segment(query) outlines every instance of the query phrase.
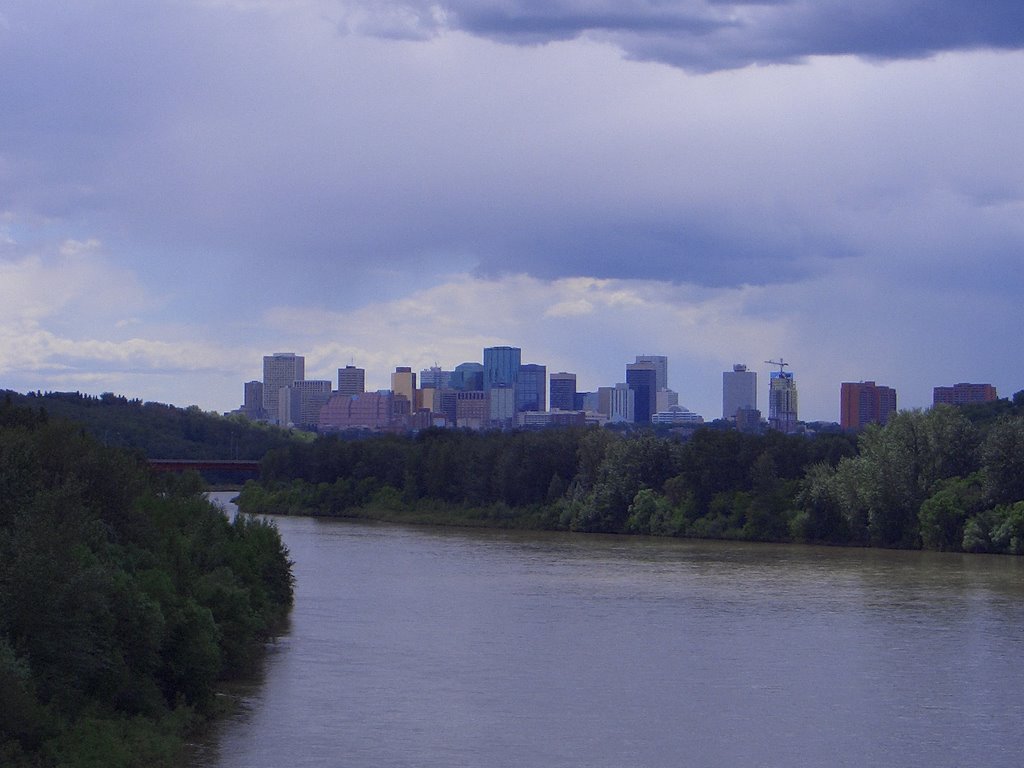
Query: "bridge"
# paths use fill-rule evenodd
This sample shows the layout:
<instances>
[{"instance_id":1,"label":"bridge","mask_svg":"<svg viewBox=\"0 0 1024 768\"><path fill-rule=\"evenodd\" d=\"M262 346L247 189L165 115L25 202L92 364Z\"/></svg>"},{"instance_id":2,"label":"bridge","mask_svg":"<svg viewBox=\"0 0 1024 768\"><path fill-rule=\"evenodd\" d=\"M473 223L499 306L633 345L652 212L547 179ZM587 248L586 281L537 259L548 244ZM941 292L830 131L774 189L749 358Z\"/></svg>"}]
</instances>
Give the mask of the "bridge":
<instances>
[{"instance_id":1,"label":"bridge","mask_svg":"<svg viewBox=\"0 0 1024 768\"><path fill-rule=\"evenodd\" d=\"M196 459L149 459L149 464L154 470L168 472L181 472L190 470L246 473L258 473L260 469L260 462L248 460L218 460Z\"/></svg>"}]
</instances>

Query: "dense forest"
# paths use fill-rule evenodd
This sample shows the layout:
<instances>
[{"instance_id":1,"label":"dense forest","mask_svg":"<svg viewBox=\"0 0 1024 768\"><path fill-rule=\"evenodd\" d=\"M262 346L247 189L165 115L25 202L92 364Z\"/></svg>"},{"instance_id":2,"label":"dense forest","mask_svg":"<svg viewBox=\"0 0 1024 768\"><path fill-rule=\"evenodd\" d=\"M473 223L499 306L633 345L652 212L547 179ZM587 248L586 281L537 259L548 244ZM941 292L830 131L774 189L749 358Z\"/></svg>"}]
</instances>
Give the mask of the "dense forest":
<instances>
[{"instance_id":1,"label":"dense forest","mask_svg":"<svg viewBox=\"0 0 1024 768\"><path fill-rule=\"evenodd\" d=\"M701 429L685 442L641 430L625 434L598 428L485 433L431 429L412 437L382 436L353 440L325 436L311 444L275 448L262 461L261 481L247 483L238 501L246 511L361 517L416 522L769 541L784 541L977 552L1024 553L1024 394L1012 399L970 408L939 407L898 413L886 427L872 426L858 436L828 432L811 437Z\"/></svg>"},{"instance_id":2,"label":"dense forest","mask_svg":"<svg viewBox=\"0 0 1024 768\"><path fill-rule=\"evenodd\" d=\"M218 710L217 684L252 671L268 638L281 627L292 601L292 580L288 555L274 526L241 515L233 522L205 499L197 476L156 476L137 453L102 445L77 425L55 419L46 408L15 406L8 397L0 406L0 765L13 768L62 766L181 766L185 738Z\"/></svg>"},{"instance_id":3,"label":"dense forest","mask_svg":"<svg viewBox=\"0 0 1024 768\"><path fill-rule=\"evenodd\" d=\"M0 398L11 404L44 410L51 417L74 421L104 445L139 451L148 458L207 459L235 459L258 460L269 450L296 441L313 439L309 433L280 429L251 421L240 415L223 416L206 412L195 406L184 408L153 402L148 402L108 393L96 396L74 392L40 392L24 395L10 391L0 391Z\"/></svg>"}]
</instances>

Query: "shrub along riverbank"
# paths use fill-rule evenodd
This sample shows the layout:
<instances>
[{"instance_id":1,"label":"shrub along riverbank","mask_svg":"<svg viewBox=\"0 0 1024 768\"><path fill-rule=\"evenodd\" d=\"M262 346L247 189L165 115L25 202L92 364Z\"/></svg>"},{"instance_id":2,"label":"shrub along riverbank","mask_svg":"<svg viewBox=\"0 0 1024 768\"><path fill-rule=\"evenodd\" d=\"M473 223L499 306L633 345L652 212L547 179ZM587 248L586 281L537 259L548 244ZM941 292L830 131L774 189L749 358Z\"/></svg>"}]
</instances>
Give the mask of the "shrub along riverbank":
<instances>
[{"instance_id":1,"label":"shrub along riverbank","mask_svg":"<svg viewBox=\"0 0 1024 768\"><path fill-rule=\"evenodd\" d=\"M8 400L0 406L0 766L180 766L185 736L217 712L215 691L220 682L252 672L267 639L282 625L292 601L292 580L287 552L274 526L241 515L233 522L205 499L197 477L154 476L139 455L99 445L74 424L51 421L42 409L16 407Z\"/></svg>"},{"instance_id":2,"label":"shrub along riverbank","mask_svg":"<svg viewBox=\"0 0 1024 768\"><path fill-rule=\"evenodd\" d=\"M349 441L331 436L269 452L262 462L261 481L247 483L239 497L239 507L249 512L359 517L413 523L508 527L768 541L784 541L977 552L1024 553L1024 392L1013 399L973 410L941 406L927 411L902 411L885 427L871 427L856 437L833 433L808 438L771 432L758 436L703 428L686 443L642 431L625 435L602 429L555 429L535 432L487 433L429 429L414 437L380 436Z\"/></svg>"}]
</instances>

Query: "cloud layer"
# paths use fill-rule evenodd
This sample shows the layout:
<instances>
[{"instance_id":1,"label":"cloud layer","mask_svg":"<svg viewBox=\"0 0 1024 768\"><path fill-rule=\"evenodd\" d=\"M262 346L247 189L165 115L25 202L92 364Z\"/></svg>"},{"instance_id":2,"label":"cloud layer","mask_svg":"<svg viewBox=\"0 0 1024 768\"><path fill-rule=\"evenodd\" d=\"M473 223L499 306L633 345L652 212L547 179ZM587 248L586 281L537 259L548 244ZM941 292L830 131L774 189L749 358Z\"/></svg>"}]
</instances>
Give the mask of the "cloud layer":
<instances>
[{"instance_id":1,"label":"cloud layer","mask_svg":"<svg viewBox=\"0 0 1024 768\"><path fill-rule=\"evenodd\" d=\"M748 66L800 62L811 56L851 55L886 60L921 58L943 52L985 49L1018 50L1024 42L1024 7L1012 0L980 3L963 0L892 2L884 0L757 0L733 2L726 0L593 0L450 0L414 2L378 2L365 2L349 16L345 28L378 35L418 39L456 30L506 43L532 45L589 37L616 46L632 59L661 62L700 73Z\"/></svg>"},{"instance_id":2,"label":"cloud layer","mask_svg":"<svg viewBox=\"0 0 1024 768\"><path fill-rule=\"evenodd\" d=\"M1017 3L731 2L455 2L409 3L251 0L131 3L120 0L87 0L53 9L28 0L11 0L0 12L0 158L0 386L130 389L126 394L225 408L237 405L242 380L258 377L261 354L294 348L326 373L354 358L384 385L393 365L454 365L487 343L519 343L530 360L580 371L583 387L614 383L635 353L669 353L687 405L714 415L723 366L786 356L805 383L809 417L834 419L839 380L873 378L898 387L904 405L927 405L931 386L967 379L992 380L1005 395L1024 386L1024 367L1006 352L1019 342L1024 227L1024 159L1018 131L1024 120L1024 12Z\"/></svg>"}]
</instances>

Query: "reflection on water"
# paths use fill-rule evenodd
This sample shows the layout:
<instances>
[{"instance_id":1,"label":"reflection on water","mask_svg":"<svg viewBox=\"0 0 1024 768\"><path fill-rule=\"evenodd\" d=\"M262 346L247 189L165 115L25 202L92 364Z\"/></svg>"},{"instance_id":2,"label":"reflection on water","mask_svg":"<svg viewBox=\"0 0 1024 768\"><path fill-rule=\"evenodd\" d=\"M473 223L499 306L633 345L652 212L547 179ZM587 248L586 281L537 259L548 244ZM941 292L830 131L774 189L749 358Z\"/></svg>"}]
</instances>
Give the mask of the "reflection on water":
<instances>
[{"instance_id":1,"label":"reflection on water","mask_svg":"<svg viewBox=\"0 0 1024 768\"><path fill-rule=\"evenodd\" d=\"M305 518L278 518L295 564L297 591L291 631L270 649L263 680L246 691L240 712L219 728L199 763L205 766L819 766L1018 766L1024 741L1024 671L1022 563L1013 558L573 535L416 528Z\"/></svg>"}]
</instances>

